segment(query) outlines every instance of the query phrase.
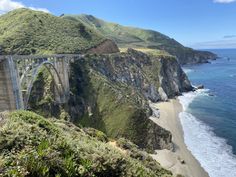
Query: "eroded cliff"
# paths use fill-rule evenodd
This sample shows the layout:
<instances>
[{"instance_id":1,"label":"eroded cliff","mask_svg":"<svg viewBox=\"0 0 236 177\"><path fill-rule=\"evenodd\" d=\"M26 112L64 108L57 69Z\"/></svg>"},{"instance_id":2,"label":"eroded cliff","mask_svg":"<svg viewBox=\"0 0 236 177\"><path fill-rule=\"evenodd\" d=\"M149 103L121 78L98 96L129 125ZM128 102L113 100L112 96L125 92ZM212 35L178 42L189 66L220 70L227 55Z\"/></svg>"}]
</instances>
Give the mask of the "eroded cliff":
<instances>
[{"instance_id":1,"label":"eroded cliff","mask_svg":"<svg viewBox=\"0 0 236 177\"><path fill-rule=\"evenodd\" d=\"M68 105L61 106L54 104L53 100L46 101L47 96L45 96L37 97L37 102L41 103L30 107L35 111L48 117L53 116L69 119L76 124L88 127L93 127L102 131L114 138L121 137L125 137L131 140L142 148L153 149L172 149L171 138L171 133L152 122L149 118L152 112L149 106L149 101L155 102L164 101L175 96L192 89L190 82L174 57L167 56L161 58L145 54L136 50L130 49L125 53L120 53L105 55L89 54L71 64L70 82L71 94ZM33 92L39 90L35 84ZM54 111L48 111L45 108L50 109Z\"/></svg>"}]
</instances>

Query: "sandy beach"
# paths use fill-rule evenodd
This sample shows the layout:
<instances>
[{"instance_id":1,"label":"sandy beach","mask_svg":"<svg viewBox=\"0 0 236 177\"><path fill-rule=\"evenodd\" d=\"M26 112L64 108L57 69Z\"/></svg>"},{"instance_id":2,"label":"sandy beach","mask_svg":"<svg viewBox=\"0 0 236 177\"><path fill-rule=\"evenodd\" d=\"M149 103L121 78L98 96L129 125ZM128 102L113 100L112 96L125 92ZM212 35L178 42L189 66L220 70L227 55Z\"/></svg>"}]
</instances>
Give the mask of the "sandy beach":
<instances>
[{"instance_id":1,"label":"sandy beach","mask_svg":"<svg viewBox=\"0 0 236 177\"><path fill-rule=\"evenodd\" d=\"M161 165L167 169L168 169L173 172L173 173L175 177L178 173L186 177L209 177L209 176L206 171L202 168L200 164L191 153L187 148L184 142L184 136L181 124L179 118L179 114L182 110L182 106L179 102L178 100L173 99L168 102L164 102L155 104L151 104L151 106L160 110L160 118L154 117L149 118L159 125L168 130L172 133L173 138L172 138L174 146L174 150L173 151L167 150L158 150L156 155L152 155L157 161L161 163Z\"/></svg>"}]
</instances>

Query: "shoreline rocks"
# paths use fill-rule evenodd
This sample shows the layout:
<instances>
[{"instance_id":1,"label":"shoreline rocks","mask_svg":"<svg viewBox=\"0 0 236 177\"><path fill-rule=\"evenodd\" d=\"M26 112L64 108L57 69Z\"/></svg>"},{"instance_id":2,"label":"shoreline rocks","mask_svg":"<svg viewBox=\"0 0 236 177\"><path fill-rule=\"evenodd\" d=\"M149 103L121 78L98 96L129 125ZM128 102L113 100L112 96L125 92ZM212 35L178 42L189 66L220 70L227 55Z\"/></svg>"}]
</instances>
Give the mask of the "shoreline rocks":
<instances>
[{"instance_id":1,"label":"shoreline rocks","mask_svg":"<svg viewBox=\"0 0 236 177\"><path fill-rule=\"evenodd\" d=\"M195 87L194 91L206 88L204 86L204 85L201 84Z\"/></svg>"}]
</instances>

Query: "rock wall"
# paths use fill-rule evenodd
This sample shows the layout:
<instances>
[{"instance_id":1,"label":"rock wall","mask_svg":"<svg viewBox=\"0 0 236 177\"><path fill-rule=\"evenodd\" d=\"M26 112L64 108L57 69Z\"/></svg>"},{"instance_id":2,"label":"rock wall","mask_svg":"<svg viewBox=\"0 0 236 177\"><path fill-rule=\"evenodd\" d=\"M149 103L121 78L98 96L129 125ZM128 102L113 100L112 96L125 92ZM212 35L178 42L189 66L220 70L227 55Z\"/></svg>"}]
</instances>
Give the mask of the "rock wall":
<instances>
[{"instance_id":1,"label":"rock wall","mask_svg":"<svg viewBox=\"0 0 236 177\"><path fill-rule=\"evenodd\" d=\"M108 39L104 41L101 44L96 46L96 47L91 48L86 52L89 53L104 54L116 53L119 52L119 49L115 43L116 42L111 41L113 40L108 40Z\"/></svg>"},{"instance_id":2,"label":"rock wall","mask_svg":"<svg viewBox=\"0 0 236 177\"><path fill-rule=\"evenodd\" d=\"M164 101L169 98L172 98L186 91L192 90L191 84L175 58L171 57L163 57L161 58L147 55L141 52L131 49L126 53L122 53L110 55L89 55L73 64L71 78L71 84L73 91L73 98L70 103L70 114L74 122L87 126L91 126L105 132L111 137L125 137L131 140L143 148L154 149L172 149L171 137L172 137L170 132L153 123L149 118L152 113L148 103L149 99L153 102Z\"/></svg>"},{"instance_id":3,"label":"rock wall","mask_svg":"<svg viewBox=\"0 0 236 177\"><path fill-rule=\"evenodd\" d=\"M171 57L160 57L150 56L132 49L129 49L127 53L120 53L105 55L89 54L71 64L70 83L70 89L71 95L68 105L63 108L63 111L56 111L57 115L50 115L58 117L58 113L68 115L71 121L78 125L95 128L104 132L113 138L124 137L129 139L134 142L142 148L146 148L151 150L158 149L172 149L171 137L172 137L170 132L152 122L149 118L152 112L149 106L149 101L155 102L162 101L180 94L185 91L191 90L191 85L175 58ZM44 109L40 109L40 103L33 107L40 110L35 112L40 113L40 111L53 112L45 110L45 101L41 103L44 107ZM42 85L38 83L37 86Z\"/></svg>"},{"instance_id":4,"label":"rock wall","mask_svg":"<svg viewBox=\"0 0 236 177\"><path fill-rule=\"evenodd\" d=\"M166 99L174 97L181 94L183 92L191 91L193 88L185 73L184 73L182 69L175 59L163 59L163 58L159 60L161 64L159 78L160 82L160 86L158 90L162 100L166 100Z\"/></svg>"},{"instance_id":5,"label":"rock wall","mask_svg":"<svg viewBox=\"0 0 236 177\"><path fill-rule=\"evenodd\" d=\"M173 53L169 52L173 55L177 57L178 62L182 65L190 64L207 63L210 61L208 60L215 60L217 57L217 55L213 53L206 51L199 51L191 49L186 48L181 51L174 51Z\"/></svg>"}]
</instances>

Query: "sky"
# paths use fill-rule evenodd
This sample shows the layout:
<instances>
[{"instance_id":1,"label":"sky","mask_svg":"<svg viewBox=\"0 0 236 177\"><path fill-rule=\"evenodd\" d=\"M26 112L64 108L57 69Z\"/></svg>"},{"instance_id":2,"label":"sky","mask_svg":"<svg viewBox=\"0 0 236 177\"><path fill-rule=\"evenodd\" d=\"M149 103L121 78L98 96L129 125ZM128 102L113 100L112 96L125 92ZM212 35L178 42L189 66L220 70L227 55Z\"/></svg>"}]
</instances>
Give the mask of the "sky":
<instances>
[{"instance_id":1,"label":"sky","mask_svg":"<svg viewBox=\"0 0 236 177\"><path fill-rule=\"evenodd\" d=\"M224 48L236 48L236 0L0 0L0 13L2 14L15 9L25 7L50 13L58 16L62 14L89 14L111 22L115 22L123 25L139 27L158 31L175 39L184 45L190 47L197 49Z\"/></svg>"}]
</instances>

